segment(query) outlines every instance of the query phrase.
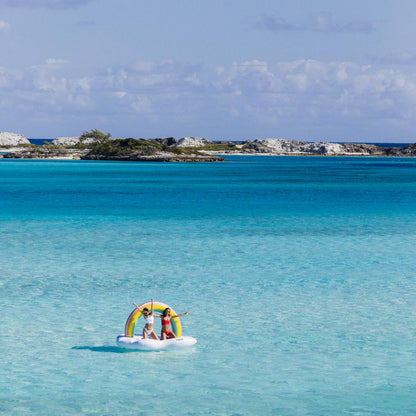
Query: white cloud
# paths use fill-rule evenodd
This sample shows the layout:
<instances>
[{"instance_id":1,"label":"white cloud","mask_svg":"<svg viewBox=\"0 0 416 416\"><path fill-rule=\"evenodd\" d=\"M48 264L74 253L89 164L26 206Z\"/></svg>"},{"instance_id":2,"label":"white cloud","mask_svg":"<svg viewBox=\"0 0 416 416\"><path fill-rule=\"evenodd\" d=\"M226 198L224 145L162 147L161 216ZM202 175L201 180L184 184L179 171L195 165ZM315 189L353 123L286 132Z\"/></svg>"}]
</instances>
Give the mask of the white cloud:
<instances>
[{"instance_id":1,"label":"white cloud","mask_svg":"<svg viewBox=\"0 0 416 416\"><path fill-rule=\"evenodd\" d=\"M127 92L123 91L117 91L113 92L113 95L119 99L123 99L127 94Z\"/></svg>"},{"instance_id":2,"label":"white cloud","mask_svg":"<svg viewBox=\"0 0 416 416\"><path fill-rule=\"evenodd\" d=\"M50 58L46 60L46 64L49 65L54 65L67 64L69 61L62 59Z\"/></svg>"},{"instance_id":3,"label":"white cloud","mask_svg":"<svg viewBox=\"0 0 416 416\"><path fill-rule=\"evenodd\" d=\"M327 33L368 33L374 30L373 23L366 21L354 21L342 23L334 23L330 14L320 14L313 17L307 22L302 24L288 22L284 19L282 17L271 14L265 14L259 17L255 25L257 29L265 30L273 32L288 31L326 32Z\"/></svg>"},{"instance_id":4,"label":"white cloud","mask_svg":"<svg viewBox=\"0 0 416 416\"><path fill-rule=\"evenodd\" d=\"M305 137L313 131L323 135L328 131L335 132L343 127L339 134L345 137L349 131L358 131L372 128L376 131L385 132L392 121L403 128L412 131L411 119L416 115L416 75L349 62L324 62L311 60L271 63L254 60L220 67L169 62L138 63L131 66L110 69L100 75L76 77L72 75L69 67L54 64L62 61L53 59L46 64L17 71L5 68L0 68L0 108L4 117L12 113L27 121L52 117L79 119L81 112L92 124L96 120L104 120L109 123L137 123L148 128L150 137L157 133L149 131L161 125L171 129L170 134L175 134L174 129L204 126L218 132L217 136L223 137L239 131L240 136L254 134L261 137L264 131L275 131L277 136L283 130ZM105 129L112 130L114 126L110 125ZM79 131L87 127L80 125ZM191 135L199 132L187 131Z\"/></svg>"},{"instance_id":5,"label":"white cloud","mask_svg":"<svg viewBox=\"0 0 416 416\"><path fill-rule=\"evenodd\" d=\"M0 31L6 30L10 28L10 24L9 24L6 22L2 20L0 20Z\"/></svg>"}]
</instances>

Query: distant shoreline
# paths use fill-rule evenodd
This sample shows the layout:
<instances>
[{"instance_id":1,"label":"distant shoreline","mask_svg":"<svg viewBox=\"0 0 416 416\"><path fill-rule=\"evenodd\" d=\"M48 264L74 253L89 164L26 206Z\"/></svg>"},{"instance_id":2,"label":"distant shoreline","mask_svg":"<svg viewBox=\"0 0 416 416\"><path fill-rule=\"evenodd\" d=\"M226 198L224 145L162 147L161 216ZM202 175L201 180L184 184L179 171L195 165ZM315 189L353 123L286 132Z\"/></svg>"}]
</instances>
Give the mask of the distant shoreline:
<instances>
[{"instance_id":1,"label":"distant shoreline","mask_svg":"<svg viewBox=\"0 0 416 416\"><path fill-rule=\"evenodd\" d=\"M402 142L398 143L390 142L347 142L335 141L331 143L336 143L340 144L347 143L359 144L374 145L380 147L386 148L391 147L397 147L401 148L409 145L413 143L410 142L406 143ZM38 145L42 145L45 141L48 142L52 142L54 139L29 138L28 138L29 142L32 144ZM228 142L233 143L242 143L245 141L241 140L231 140ZM220 140L216 141L214 139L212 143L221 142ZM308 143L314 143L316 142L312 141Z\"/></svg>"},{"instance_id":2,"label":"distant shoreline","mask_svg":"<svg viewBox=\"0 0 416 416\"><path fill-rule=\"evenodd\" d=\"M3 133L3 143L9 144L1 146L4 150L0 157L11 159L58 159L69 160L73 159L92 160L136 161L159 162L216 162L223 161L225 156L280 156L371 157L416 157L416 144L400 143L376 143L332 142L305 142L294 140L275 138L240 141L214 141L206 138L186 137L179 139L171 137L148 139L139 139L129 138L123 139L111 138L110 134L105 135L96 129L76 137L62 137L51 140L35 138L30 139L11 133Z\"/></svg>"}]
</instances>

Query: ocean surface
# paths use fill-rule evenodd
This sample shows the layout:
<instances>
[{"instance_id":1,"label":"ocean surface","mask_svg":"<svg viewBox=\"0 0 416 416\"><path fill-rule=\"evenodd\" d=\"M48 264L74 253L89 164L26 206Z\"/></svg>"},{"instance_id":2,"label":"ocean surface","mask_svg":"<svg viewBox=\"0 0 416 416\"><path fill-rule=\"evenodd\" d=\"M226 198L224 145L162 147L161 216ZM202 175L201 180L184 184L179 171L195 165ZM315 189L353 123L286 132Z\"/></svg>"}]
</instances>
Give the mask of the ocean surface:
<instances>
[{"instance_id":1,"label":"ocean surface","mask_svg":"<svg viewBox=\"0 0 416 416\"><path fill-rule=\"evenodd\" d=\"M309 415L416 415L416 158L282 157L233 157L222 163L206 164L25 160L0 159L0 415L6 415ZM153 352L127 351L115 345L135 302L139 304L154 299L168 304L178 312L192 311L181 319L183 334L199 339L195 346L184 350ZM141 331L143 320L136 324L136 333Z\"/></svg>"}]
</instances>

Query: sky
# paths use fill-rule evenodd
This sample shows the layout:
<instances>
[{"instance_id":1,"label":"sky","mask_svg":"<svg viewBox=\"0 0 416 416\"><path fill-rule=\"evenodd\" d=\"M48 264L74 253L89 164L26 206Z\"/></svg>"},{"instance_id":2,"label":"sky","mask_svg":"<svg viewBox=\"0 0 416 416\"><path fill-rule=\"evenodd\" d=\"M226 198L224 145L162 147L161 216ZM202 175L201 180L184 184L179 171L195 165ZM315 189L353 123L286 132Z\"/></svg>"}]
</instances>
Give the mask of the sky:
<instances>
[{"instance_id":1,"label":"sky","mask_svg":"<svg viewBox=\"0 0 416 416\"><path fill-rule=\"evenodd\" d=\"M173 136L179 138L187 136L206 137L213 140L234 140L280 138L310 141L416 142L416 4L414 0L290 0L152 0L0 0L0 131L19 133L31 138L50 138L79 135L84 131L97 129L116 137L148 138Z\"/></svg>"}]
</instances>

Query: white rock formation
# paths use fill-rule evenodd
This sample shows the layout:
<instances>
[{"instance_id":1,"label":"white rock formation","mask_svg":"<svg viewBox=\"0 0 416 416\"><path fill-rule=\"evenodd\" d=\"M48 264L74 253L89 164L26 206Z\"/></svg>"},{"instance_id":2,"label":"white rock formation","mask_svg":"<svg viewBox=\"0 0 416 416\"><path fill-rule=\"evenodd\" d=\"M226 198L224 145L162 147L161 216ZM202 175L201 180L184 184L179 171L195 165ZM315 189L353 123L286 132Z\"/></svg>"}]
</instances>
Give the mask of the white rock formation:
<instances>
[{"instance_id":1,"label":"white rock formation","mask_svg":"<svg viewBox=\"0 0 416 416\"><path fill-rule=\"evenodd\" d=\"M0 145L7 146L15 146L21 144L30 144L30 142L24 135L20 134L4 132L0 132Z\"/></svg>"},{"instance_id":2,"label":"white rock formation","mask_svg":"<svg viewBox=\"0 0 416 416\"><path fill-rule=\"evenodd\" d=\"M307 143L303 146L301 146L301 151L306 153L321 154L334 154L332 155L341 154L345 152L345 151L344 147L340 144L336 143L320 142L316 142L312 143Z\"/></svg>"},{"instance_id":3,"label":"white rock formation","mask_svg":"<svg viewBox=\"0 0 416 416\"><path fill-rule=\"evenodd\" d=\"M284 139L272 138L260 140L258 139L254 142L264 146L269 149L271 153L290 153L294 152L299 153L299 147L304 143L297 141Z\"/></svg>"},{"instance_id":4,"label":"white rock formation","mask_svg":"<svg viewBox=\"0 0 416 416\"><path fill-rule=\"evenodd\" d=\"M211 143L213 142L205 138L189 137L183 137L185 138L181 138L175 146L178 147L200 147Z\"/></svg>"},{"instance_id":5,"label":"white rock formation","mask_svg":"<svg viewBox=\"0 0 416 416\"><path fill-rule=\"evenodd\" d=\"M342 144L322 142L314 142L312 143L293 140L270 138L262 140L257 139L254 143L261 145L263 152L267 150L271 153L282 154L298 153L323 154L340 154L345 152Z\"/></svg>"},{"instance_id":6,"label":"white rock formation","mask_svg":"<svg viewBox=\"0 0 416 416\"><path fill-rule=\"evenodd\" d=\"M70 146L78 144L80 141L80 137L78 136L76 137L61 137L55 138L52 142L52 144L57 145ZM83 143L88 144L93 142L96 140L93 138L86 138L83 142Z\"/></svg>"}]
</instances>

